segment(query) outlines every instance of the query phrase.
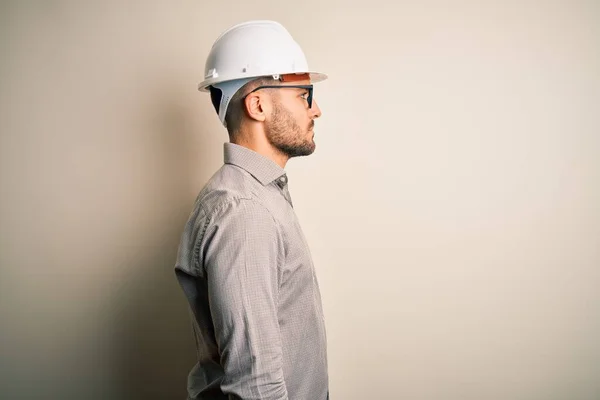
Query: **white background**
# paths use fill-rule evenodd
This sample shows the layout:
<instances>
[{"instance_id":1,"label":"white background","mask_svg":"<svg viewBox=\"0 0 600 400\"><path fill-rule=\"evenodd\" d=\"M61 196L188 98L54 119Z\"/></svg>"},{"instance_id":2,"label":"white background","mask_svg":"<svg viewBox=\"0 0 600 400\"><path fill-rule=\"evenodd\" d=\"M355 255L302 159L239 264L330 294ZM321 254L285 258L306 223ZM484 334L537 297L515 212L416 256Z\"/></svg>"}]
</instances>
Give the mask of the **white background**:
<instances>
[{"instance_id":1,"label":"white background","mask_svg":"<svg viewBox=\"0 0 600 400\"><path fill-rule=\"evenodd\" d=\"M310 66L331 76L314 90L324 115L316 124L317 151L310 157L290 160L287 168L292 197L312 250L321 285L328 332L332 400L396 399L417 400L597 400L600 396L600 8L595 1L442 1L414 2L258 1L3 2L0 11L0 313L0 392L2 399L184 399L186 376L196 357L185 301L174 277L173 266L180 234L197 192L222 162L222 143L228 139L206 95L196 91L212 41L228 26L250 19L274 19L284 24L305 50Z\"/></svg>"}]
</instances>

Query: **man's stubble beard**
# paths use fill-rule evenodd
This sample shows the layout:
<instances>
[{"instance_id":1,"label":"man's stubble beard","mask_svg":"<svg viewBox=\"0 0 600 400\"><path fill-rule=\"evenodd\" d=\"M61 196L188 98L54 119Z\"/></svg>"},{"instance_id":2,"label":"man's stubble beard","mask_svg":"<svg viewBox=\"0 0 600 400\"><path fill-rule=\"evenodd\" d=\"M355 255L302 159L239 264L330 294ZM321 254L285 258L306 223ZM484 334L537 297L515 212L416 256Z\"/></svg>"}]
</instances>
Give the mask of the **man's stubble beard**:
<instances>
[{"instance_id":1,"label":"man's stubble beard","mask_svg":"<svg viewBox=\"0 0 600 400\"><path fill-rule=\"evenodd\" d=\"M287 111L284 107L279 104L275 104L272 116L272 120L267 127L267 139L271 145L290 158L294 157L311 155L315 150L316 146L312 136L308 136L308 132L315 126L313 120L307 130L303 131L299 125Z\"/></svg>"}]
</instances>

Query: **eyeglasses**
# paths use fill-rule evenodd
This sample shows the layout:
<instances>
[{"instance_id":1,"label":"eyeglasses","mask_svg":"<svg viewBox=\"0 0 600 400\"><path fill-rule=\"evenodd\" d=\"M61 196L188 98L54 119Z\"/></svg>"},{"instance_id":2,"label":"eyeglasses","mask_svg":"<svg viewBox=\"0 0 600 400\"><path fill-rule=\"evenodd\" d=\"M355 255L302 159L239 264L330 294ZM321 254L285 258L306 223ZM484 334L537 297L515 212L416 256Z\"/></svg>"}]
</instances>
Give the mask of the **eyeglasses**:
<instances>
[{"instance_id":1,"label":"eyeglasses","mask_svg":"<svg viewBox=\"0 0 600 400\"><path fill-rule=\"evenodd\" d=\"M244 99L249 95L261 89L274 89L291 88L304 89L308 91L307 101L309 108L312 108L313 92L313 85L263 85L265 86L260 86L256 88L247 94Z\"/></svg>"}]
</instances>

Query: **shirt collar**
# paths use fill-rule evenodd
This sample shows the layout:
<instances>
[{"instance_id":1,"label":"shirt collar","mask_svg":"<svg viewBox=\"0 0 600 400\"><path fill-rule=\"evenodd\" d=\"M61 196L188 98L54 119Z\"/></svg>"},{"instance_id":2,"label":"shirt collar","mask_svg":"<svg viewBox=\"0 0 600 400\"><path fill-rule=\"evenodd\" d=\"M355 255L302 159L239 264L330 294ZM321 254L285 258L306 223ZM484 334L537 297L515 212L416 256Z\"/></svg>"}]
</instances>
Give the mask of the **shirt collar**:
<instances>
[{"instance_id":1,"label":"shirt collar","mask_svg":"<svg viewBox=\"0 0 600 400\"><path fill-rule=\"evenodd\" d=\"M269 184L281 176L285 175L285 170L283 169L273 161L246 147L231 143L226 142L224 145L224 160L225 164L230 164L235 165L245 170L260 182L263 186Z\"/></svg>"}]
</instances>

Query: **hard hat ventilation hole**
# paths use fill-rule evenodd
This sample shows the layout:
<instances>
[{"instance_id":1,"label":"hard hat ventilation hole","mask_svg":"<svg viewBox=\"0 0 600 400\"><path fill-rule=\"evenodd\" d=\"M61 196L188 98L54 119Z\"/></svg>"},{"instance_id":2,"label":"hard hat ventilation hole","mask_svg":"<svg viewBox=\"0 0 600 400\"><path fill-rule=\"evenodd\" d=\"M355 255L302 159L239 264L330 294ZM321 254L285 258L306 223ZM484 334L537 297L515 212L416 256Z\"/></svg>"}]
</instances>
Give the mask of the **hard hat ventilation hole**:
<instances>
[{"instance_id":1,"label":"hard hat ventilation hole","mask_svg":"<svg viewBox=\"0 0 600 400\"><path fill-rule=\"evenodd\" d=\"M225 107L224 110L225 111L226 111L229 105L230 99L231 101L231 96L225 95L224 95L221 100L221 105Z\"/></svg>"}]
</instances>

